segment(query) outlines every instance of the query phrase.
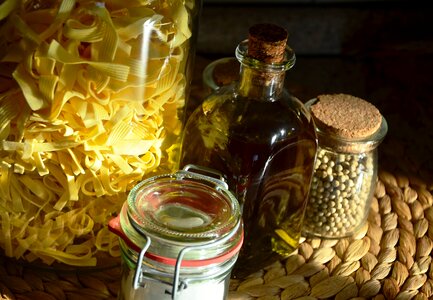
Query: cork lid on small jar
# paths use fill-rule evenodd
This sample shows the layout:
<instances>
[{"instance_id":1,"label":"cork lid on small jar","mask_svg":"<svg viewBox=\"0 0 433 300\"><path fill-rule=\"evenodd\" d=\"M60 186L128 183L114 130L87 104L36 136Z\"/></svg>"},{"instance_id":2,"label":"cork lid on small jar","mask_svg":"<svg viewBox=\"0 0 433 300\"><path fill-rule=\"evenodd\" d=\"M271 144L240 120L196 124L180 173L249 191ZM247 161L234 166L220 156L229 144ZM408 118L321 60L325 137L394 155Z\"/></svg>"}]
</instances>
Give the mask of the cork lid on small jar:
<instances>
[{"instance_id":1,"label":"cork lid on small jar","mask_svg":"<svg viewBox=\"0 0 433 300\"><path fill-rule=\"evenodd\" d=\"M318 130L319 142L325 142L327 146L336 147L338 151L351 152L359 152L366 151L377 146L383 139L387 131L387 125L385 120L378 109L374 105L363 99L347 94L323 94L306 104L308 105Z\"/></svg>"}]
</instances>

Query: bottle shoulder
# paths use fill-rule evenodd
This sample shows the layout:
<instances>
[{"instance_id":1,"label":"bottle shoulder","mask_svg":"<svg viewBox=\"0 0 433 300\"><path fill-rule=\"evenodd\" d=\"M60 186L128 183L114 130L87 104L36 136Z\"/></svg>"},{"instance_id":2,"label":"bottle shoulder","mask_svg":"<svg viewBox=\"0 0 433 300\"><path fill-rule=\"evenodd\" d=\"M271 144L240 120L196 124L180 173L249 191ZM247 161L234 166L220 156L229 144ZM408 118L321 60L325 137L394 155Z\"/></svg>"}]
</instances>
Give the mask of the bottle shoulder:
<instances>
[{"instance_id":1,"label":"bottle shoulder","mask_svg":"<svg viewBox=\"0 0 433 300\"><path fill-rule=\"evenodd\" d=\"M243 114L260 114L264 117L278 116L283 119L292 117L290 115L296 115L309 120L311 119L310 113L302 102L297 98L286 91L277 99L258 99L243 97L237 93L236 85L232 84L232 85L223 87L208 96L197 109L201 111L204 115L210 115L214 113L223 111L228 114L230 113Z\"/></svg>"},{"instance_id":2,"label":"bottle shoulder","mask_svg":"<svg viewBox=\"0 0 433 300\"><path fill-rule=\"evenodd\" d=\"M224 135L252 141L269 143L271 139L274 142L289 139L308 139L315 140L316 138L313 121L308 111L300 100L286 92L281 98L274 101L265 101L241 97L233 87L225 87L224 90L219 91L210 95L197 109L189 122L189 126L203 126L203 122L212 126L205 126L216 131L224 132Z\"/></svg>"}]
</instances>

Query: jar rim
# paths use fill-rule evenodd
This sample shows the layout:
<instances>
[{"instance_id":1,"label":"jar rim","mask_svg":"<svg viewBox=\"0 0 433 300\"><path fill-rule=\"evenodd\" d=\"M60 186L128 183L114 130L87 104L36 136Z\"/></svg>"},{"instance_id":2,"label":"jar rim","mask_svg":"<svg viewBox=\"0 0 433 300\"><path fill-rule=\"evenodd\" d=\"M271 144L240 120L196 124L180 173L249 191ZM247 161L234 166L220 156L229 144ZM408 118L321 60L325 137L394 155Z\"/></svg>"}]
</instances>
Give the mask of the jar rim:
<instances>
[{"instance_id":1,"label":"jar rim","mask_svg":"<svg viewBox=\"0 0 433 300\"><path fill-rule=\"evenodd\" d=\"M207 86L213 91L217 91L220 87L214 79L213 75L215 68L219 65L232 62L238 62L236 58L234 57L224 57L213 61L208 64L203 71L202 75L202 79L203 83Z\"/></svg>"},{"instance_id":2,"label":"jar rim","mask_svg":"<svg viewBox=\"0 0 433 300\"><path fill-rule=\"evenodd\" d=\"M199 267L222 263L228 260L237 254L240 250L242 246L244 238L242 230L240 239L233 246L223 253L216 256L203 259L196 259L182 260L180 266L183 267ZM148 258L154 261L168 265L175 266L178 261L178 258L172 258L164 256L159 255L151 252L148 252L144 255Z\"/></svg>"},{"instance_id":3,"label":"jar rim","mask_svg":"<svg viewBox=\"0 0 433 300\"><path fill-rule=\"evenodd\" d=\"M240 217L240 209L237 200L230 193L217 191L212 187L203 182L198 181L183 177L179 178L177 174L168 174L150 178L141 182L132 189L128 196L128 213L131 218L134 225L143 233L153 235L160 234L162 238L171 240L172 239L183 238L188 239L190 243L198 243L212 239L218 238L234 227ZM187 197L202 196L207 193L214 205L221 204L221 206L214 208L230 210L223 218L208 220L203 220L209 222L208 226L194 226L194 224L177 224L186 218L193 221L200 222L197 218L208 218L207 214L215 214L217 211L211 211L211 207L204 207L202 203L205 199L191 198L187 198L185 202L171 202L173 199L165 198L154 198L164 192L170 193L170 197L184 197L184 194L188 193ZM162 214L164 210L174 210L186 208L193 211L175 211L170 213L181 215L178 220L167 221L168 217ZM170 189L173 185L177 186L177 190ZM205 193L195 195L191 195L202 191ZM216 220L219 224L213 224Z\"/></svg>"}]
</instances>

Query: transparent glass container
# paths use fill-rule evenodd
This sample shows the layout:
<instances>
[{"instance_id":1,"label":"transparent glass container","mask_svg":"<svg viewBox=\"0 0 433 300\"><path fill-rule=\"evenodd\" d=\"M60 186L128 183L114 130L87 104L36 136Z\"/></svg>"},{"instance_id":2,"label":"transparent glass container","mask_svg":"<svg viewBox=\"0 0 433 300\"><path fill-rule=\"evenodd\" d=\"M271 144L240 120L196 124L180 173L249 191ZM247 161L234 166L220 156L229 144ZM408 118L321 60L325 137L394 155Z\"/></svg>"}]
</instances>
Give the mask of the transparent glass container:
<instances>
[{"instance_id":1,"label":"transparent glass container","mask_svg":"<svg viewBox=\"0 0 433 300\"><path fill-rule=\"evenodd\" d=\"M234 57L225 57L213 61L207 65L203 71L202 78L203 84L212 92L217 90L222 86L227 85L233 82L239 80L239 61Z\"/></svg>"},{"instance_id":2,"label":"transparent glass container","mask_svg":"<svg viewBox=\"0 0 433 300\"><path fill-rule=\"evenodd\" d=\"M319 143L316 160L303 227L303 231L306 236L325 238L342 238L351 236L365 224L368 214L377 179L378 165L378 147L387 132L387 122L382 115L379 129L372 134L363 138L343 138L317 123L316 129ZM313 99L306 103L307 108L312 106L318 99Z\"/></svg>"},{"instance_id":3,"label":"transparent glass container","mask_svg":"<svg viewBox=\"0 0 433 300\"><path fill-rule=\"evenodd\" d=\"M241 204L245 229L245 240L233 274L238 277L242 277L292 253L298 246L309 187L312 175L317 144L314 126L309 113L298 99L289 94L284 87L285 72L295 64L295 53L288 47L283 48L284 56L283 61L278 63L266 63L248 56L248 40L240 43L236 50L236 56L241 65L240 80L221 87L209 96L193 113L188 119L183 136L181 159L181 166L192 163L217 169L226 175L229 186Z\"/></svg>"},{"instance_id":4,"label":"transparent glass container","mask_svg":"<svg viewBox=\"0 0 433 300\"><path fill-rule=\"evenodd\" d=\"M7 256L24 259L29 262L50 265L57 263L75 266L96 266L102 256L119 256L116 237L105 228L108 220L119 211L130 189L144 178L178 169L180 140L183 127L185 102L188 95L201 1L197 0L178 1L58 0L2 1L0 8L0 170L0 224L3 229L0 244Z\"/></svg>"},{"instance_id":5,"label":"transparent glass container","mask_svg":"<svg viewBox=\"0 0 433 300\"><path fill-rule=\"evenodd\" d=\"M228 293L230 274L243 240L240 205L219 174L215 179L216 172L190 165L175 173L153 177L142 182L133 189L122 209L120 216L110 221L110 228L120 236L122 257L122 278L119 299L175 299L186 300L203 299L205 294L207 299L218 300L225 299Z\"/></svg>"}]
</instances>

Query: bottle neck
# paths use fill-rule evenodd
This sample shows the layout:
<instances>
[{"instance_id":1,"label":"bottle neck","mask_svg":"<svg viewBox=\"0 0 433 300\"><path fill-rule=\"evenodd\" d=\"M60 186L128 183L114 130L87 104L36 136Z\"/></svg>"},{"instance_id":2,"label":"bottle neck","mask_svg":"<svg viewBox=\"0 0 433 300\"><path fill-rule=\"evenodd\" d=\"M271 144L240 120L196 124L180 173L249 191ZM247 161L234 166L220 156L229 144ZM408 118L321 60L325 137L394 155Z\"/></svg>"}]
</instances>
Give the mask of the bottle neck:
<instances>
[{"instance_id":1,"label":"bottle neck","mask_svg":"<svg viewBox=\"0 0 433 300\"><path fill-rule=\"evenodd\" d=\"M279 99L284 90L285 72L294 66L296 59L294 52L288 47L286 47L283 61L279 63L267 63L260 61L248 56L248 39L239 44L236 50L236 57L241 64L240 71L240 77L238 89L238 95L248 98L252 98L257 100L272 101Z\"/></svg>"},{"instance_id":2,"label":"bottle neck","mask_svg":"<svg viewBox=\"0 0 433 300\"><path fill-rule=\"evenodd\" d=\"M270 101L276 101L281 95L284 89L285 71L270 71L260 67L256 68L251 67L246 65L242 65L240 69L240 76L238 92L240 96L248 98L253 98L257 100Z\"/></svg>"}]
</instances>

